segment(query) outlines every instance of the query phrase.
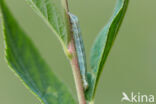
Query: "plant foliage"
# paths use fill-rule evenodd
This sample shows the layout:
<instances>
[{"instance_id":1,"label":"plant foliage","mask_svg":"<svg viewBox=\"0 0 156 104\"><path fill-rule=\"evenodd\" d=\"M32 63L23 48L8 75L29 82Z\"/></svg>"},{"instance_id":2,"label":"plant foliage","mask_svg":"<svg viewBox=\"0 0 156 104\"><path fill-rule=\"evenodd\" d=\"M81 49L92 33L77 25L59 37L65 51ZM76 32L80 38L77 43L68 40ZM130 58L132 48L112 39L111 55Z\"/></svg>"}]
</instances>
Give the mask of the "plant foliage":
<instances>
[{"instance_id":1,"label":"plant foliage","mask_svg":"<svg viewBox=\"0 0 156 104\"><path fill-rule=\"evenodd\" d=\"M42 58L32 42L31 41L27 36L26 34L21 28L13 17L12 15L6 6L4 2L1 1L0 4L1 13L3 18L3 30L5 39L6 53L6 58L8 63L11 68L22 81L34 94L38 96L42 103L47 104L69 104L70 101L72 104L76 104L72 96L69 92L67 88L54 74L49 67Z\"/></svg>"},{"instance_id":2,"label":"plant foliage","mask_svg":"<svg viewBox=\"0 0 156 104\"><path fill-rule=\"evenodd\" d=\"M4 0L0 0L0 13L2 14L3 28L3 32L5 39L6 53L6 57L8 64L15 73L22 81L39 99L42 103L47 104L76 104L76 103L68 89L58 78L52 71L43 59L36 48L32 42L23 30L18 24L9 10L5 4ZM93 103L98 82L108 55L116 37L126 12L129 0L117 0L116 9L115 7L114 13L107 25L103 28L96 39L96 40L91 51L90 66L91 64L91 72L87 73L87 80L89 85L87 85L88 89L84 92L86 96L86 100ZM86 54L82 52L84 52L82 49L82 41L79 27L78 23L72 25L72 21L67 12L67 8L62 5L61 0L26 0L38 15L42 17L42 18L53 31L56 35L60 41L63 47L65 52L67 52L69 43L74 36L71 36L75 34L75 38L76 48L78 53L76 53L77 59L82 59L82 56ZM79 61L80 66L85 65L85 60ZM85 67L81 72L82 76L86 75L85 72ZM73 19L74 23L75 23L75 19ZM76 18L77 22L79 20ZM73 29L70 28L73 26Z\"/></svg>"},{"instance_id":3,"label":"plant foliage","mask_svg":"<svg viewBox=\"0 0 156 104\"><path fill-rule=\"evenodd\" d=\"M96 89L98 82L99 79L105 63L110 50L113 44L119 29L123 19L126 12L129 0L117 0L117 3L115 8L114 13L107 25L105 26L99 34L95 42L91 51L91 58L90 63L92 71L93 72L89 73L89 77L88 75L90 82L89 89L86 93L87 98L88 100L92 100L94 97Z\"/></svg>"}]
</instances>

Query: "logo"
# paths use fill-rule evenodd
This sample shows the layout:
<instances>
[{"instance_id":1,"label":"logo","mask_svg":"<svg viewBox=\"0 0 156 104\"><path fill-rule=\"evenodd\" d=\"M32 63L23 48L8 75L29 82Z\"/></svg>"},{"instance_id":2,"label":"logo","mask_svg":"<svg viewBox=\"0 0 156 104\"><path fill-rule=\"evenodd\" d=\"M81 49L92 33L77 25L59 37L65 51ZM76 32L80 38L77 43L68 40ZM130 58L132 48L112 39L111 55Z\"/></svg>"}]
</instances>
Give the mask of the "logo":
<instances>
[{"instance_id":1,"label":"logo","mask_svg":"<svg viewBox=\"0 0 156 104\"><path fill-rule=\"evenodd\" d=\"M129 97L125 92L122 92L122 96L123 96L121 100L121 102L125 102L128 101L126 102L137 103L154 103L155 102L155 98L154 95L150 94L151 95L142 94L139 92L137 93L131 92Z\"/></svg>"}]
</instances>

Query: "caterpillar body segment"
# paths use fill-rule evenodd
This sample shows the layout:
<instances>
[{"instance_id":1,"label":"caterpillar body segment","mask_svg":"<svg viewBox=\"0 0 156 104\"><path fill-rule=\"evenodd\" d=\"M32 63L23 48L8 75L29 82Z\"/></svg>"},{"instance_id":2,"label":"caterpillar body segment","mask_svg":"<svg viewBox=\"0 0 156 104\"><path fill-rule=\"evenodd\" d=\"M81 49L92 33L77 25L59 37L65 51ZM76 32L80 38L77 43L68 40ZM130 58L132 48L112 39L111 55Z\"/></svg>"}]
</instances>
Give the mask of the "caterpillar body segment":
<instances>
[{"instance_id":1,"label":"caterpillar body segment","mask_svg":"<svg viewBox=\"0 0 156 104\"><path fill-rule=\"evenodd\" d=\"M84 44L82 39L81 32L78 19L76 16L70 13L69 12L70 21L71 19L72 29L73 35L75 43L76 51L78 58L78 63L80 68L81 78L82 76L83 86L86 91L88 87L87 76L87 71L86 58Z\"/></svg>"}]
</instances>

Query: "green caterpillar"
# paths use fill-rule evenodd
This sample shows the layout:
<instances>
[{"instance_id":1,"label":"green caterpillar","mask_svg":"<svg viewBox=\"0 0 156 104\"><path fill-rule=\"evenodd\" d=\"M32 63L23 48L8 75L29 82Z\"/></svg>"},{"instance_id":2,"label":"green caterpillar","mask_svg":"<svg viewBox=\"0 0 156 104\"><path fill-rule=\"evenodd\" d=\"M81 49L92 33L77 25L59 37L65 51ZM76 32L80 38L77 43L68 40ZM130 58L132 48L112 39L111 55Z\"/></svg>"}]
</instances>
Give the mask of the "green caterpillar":
<instances>
[{"instance_id":1,"label":"green caterpillar","mask_svg":"<svg viewBox=\"0 0 156 104\"><path fill-rule=\"evenodd\" d=\"M88 87L87 77L85 76L87 76L87 72L86 59L84 46L81 34L81 32L78 19L76 16L70 13L69 12L69 16L71 21L72 26L72 30L74 38L75 43L76 51L78 58L78 63L80 68L81 78L82 76L83 86L86 91Z\"/></svg>"}]
</instances>

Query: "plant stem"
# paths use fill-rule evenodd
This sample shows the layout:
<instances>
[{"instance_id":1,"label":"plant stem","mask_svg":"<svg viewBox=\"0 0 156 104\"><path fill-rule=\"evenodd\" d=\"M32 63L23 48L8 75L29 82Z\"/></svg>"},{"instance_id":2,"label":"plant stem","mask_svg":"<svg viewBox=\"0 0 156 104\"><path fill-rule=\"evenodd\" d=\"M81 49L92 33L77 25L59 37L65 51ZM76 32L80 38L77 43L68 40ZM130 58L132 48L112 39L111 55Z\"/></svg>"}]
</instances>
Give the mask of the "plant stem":
<instances>
[{"instance_id":1,"label":"plant stem","mask_svg":"<svg viewBox=\"0 0 156 104\"><path fill-rule=\"evenodd\" d=\"M75 46L74 40L73 37L70 43L69 42L69 47L68 48L70 53L72 53L72 59L71 57L70 62L71 64L74 77L76 87L78 99L79 100L79 104L86 104L85 95L84 94L84 90L82 82L81 73L80 75L80 70L78 62L78 58L77 58Z\"/></svg>"},{"instance_id":2,"label":"plant stem","mask_svg":"<svg viewBox=\"0 0 156 104\"><path fill-rule=\"evenodd\" d=\"M69 33L70 37L70 42L68 44L68 51L67 56L69 57L70 63L72 67L73 74L75 82L77 94L78 98L79 104L86 104L85 96L84 91L83 84L80 72L80 68L79 66L78 59L77 55L76 50L74 39L73 37L72 26L70 20L71 22L69 15L68 16L69 11L68 2L67 0L63 0L63 4L65 8L67 19L68 17L68 23L70 34Z\"/></svg>"}]
</instances>

